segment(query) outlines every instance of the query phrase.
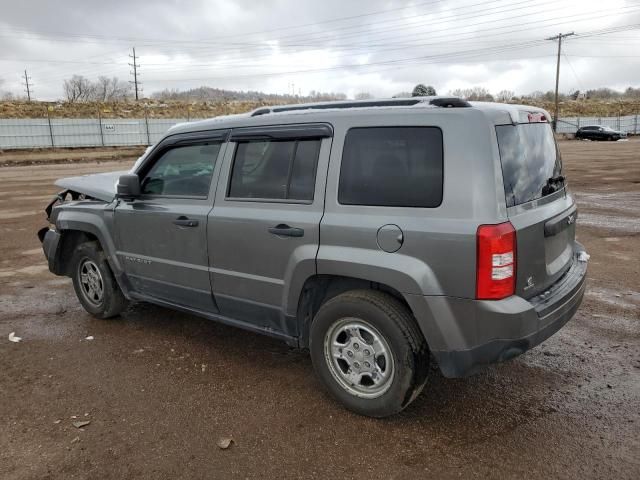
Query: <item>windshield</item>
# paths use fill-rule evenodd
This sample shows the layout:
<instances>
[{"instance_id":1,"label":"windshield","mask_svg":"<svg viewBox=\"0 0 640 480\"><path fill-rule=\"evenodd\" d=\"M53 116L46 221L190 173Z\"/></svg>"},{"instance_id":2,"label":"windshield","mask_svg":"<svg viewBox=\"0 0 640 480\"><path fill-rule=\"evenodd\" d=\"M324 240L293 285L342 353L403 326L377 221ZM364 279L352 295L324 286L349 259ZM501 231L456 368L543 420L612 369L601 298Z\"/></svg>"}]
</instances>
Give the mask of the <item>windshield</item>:
<instances>
[{"instance_id":1,"label":"windshield","mask_svg":"<svg viewBox=\"0 0 640 480\"><path fill-rule=\"evenodd\" d=\"M539 198L556 190L548 188L549 179L560 177L562 167L560 155L550 123L531 123L530 124L502 125L496 127L497 137L502 167L504 188L508 207L522 204Z\"/></svg>"}]
</instances>

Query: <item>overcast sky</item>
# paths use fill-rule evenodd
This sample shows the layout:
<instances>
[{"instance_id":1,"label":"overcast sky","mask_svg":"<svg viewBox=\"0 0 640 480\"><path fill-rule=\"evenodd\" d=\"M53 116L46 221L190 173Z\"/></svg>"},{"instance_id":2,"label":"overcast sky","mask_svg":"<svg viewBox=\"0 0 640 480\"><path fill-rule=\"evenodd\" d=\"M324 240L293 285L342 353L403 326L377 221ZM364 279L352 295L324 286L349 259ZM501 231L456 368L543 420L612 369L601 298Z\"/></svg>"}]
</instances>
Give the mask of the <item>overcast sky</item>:
<instances>
[{"instance_id":1,"label":"overcast sky","mask_svg":"<svg viewBox=\"0 0 640 480\"><path fill-rule=\"evenodd\" d=\"M62 98L62 81L75 73L96 79L100 74L131 80L128 54L135 45L145 94L166 88L182 89L204 85L235 90L259 90L272 93L323 91L343 92L351 96L364 91L381 98L412 89L416 83L432 84L442 95L456 88L483 86L495 93L506 88L519 94L554 89L556 43L544 38L573 30L577 35L563 42L561 90L566 92L604 86L620 89L640 85L640 0L423 0L405 1L375 0L266 0L262 2L247 0L111 0L107 1L79 0L0 0L0 90L23 94L23 71L27 68L37 100Z\"/></svg>"}]
</instances>

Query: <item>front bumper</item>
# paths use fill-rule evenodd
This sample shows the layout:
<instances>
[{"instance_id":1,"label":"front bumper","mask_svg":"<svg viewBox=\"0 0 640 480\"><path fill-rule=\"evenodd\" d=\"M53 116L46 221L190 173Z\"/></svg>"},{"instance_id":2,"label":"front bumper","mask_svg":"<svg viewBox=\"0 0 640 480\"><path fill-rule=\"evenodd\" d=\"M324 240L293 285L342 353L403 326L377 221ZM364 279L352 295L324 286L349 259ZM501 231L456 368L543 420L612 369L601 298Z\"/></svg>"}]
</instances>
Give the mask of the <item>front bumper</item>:
<instances>
[{"instance_id":1,"label":"front bumper","mask_svg":"<svg viewBox=\"0 0 640 480\"><path fill-rule=\"evenodd\" d=\"M37 234L42 244L43 250L48 262L49 270L56 275L64 275L64 270L60 264L59 259L60 259L59 250L62 247L61 236L58 232L47 227L40 229Z\"/></svg>"},{"instance_id":2,"label":"front bumper","mask_svg":"<svg viewBox=\"0 0 640 480\"><path fill-rule=\"evenodd\" d=\"M447 377L461 377L469 375L490 364L510 359L541 343L555 333L571 319L581 304L586 285L587 262L577 259L584 248L576 241L573 264L566 274L546 291L536 297L526 300L516 295L499 301L484 301L446 297L424 297L425 303L409 300L411 306L423 310L416 316L430 344L432 353L438 362L443 375Z\"/></svg>"}]
</instances>

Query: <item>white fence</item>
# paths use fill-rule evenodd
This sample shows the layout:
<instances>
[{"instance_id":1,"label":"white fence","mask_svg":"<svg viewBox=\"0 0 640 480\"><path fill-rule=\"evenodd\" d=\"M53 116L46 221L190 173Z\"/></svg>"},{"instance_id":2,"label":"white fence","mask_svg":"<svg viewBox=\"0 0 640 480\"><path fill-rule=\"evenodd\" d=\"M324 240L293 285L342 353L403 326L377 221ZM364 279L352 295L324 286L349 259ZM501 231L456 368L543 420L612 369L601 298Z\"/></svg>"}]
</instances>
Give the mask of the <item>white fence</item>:
<instances>
[{"instance_id":1,"label":"white fence","mask_svg":"<svg viewBox=\"0 0 640 480\"><path fill-rule=\"evenodd\" d=\"M557 133L574 134L581 126L594 125L598 125L607 126L622 132L635 135L640 134L640 115L637 114L633 115L612 117L562 117L558 118Z\"/></svg>"},{"instance_id":2,"label":"white fence","mask_svg":"<svg viewBox=\"0 0 640 480\"><path fill-rule=\"evenodd\" d=\"M40 119L0 119L0 149L67 147L126 146L150 145L158 141L173 124L189 121L185 119L103 119L99 118L87 119L60 119L44 117ZM640 134L639 114L615 117L566 117L558 119L558 133L573 134L580 126L591 125L606 125L629 134Z\"/></svg>"},{"instance_id":3,"label":"white fence","mask_svg":"<svg viewBox=\"0 0 640 480\"><path fill-rule=\"evenodd\" d=\"M58 119L45 117L41 119L0 119L0 149L68 147L126 146L150 145L158 141L170 127L188 119Z\"/></svg>"}]
</instances>

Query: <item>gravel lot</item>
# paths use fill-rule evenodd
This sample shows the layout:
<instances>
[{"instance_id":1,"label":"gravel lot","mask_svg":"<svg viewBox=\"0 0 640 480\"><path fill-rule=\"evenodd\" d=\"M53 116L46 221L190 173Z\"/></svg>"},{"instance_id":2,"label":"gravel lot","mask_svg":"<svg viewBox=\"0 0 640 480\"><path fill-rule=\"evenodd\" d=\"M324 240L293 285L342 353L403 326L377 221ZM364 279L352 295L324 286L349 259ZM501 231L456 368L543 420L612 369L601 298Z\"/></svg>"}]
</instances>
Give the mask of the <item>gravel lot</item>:
<instances>
[{"instance_id":1,"label":"gravel lot","mask_svg":"<svg viewBox=\"0 0 640 480\"><path fill-rule=\"evenodd\" d=\"M307 355L271 339L149 305L133 304L121 318L102 322L87 315L76 300L70 280L49 274L35 232L46 223L42 209L56 190L53 181L59 177L128 168L129 161L0 167L0 477L4 479L239 478L541 478L640 478L640 140L611 143L561 141L566 174L579 202L578 237L591 255L588 290L578 314L564 329L540 346L507 363L494 366L468 379L446 380L435 369L421 397L401 415L385 420L364 419L344 410L321 391ZM234 443L224 451L215 445L223 437L233 437ZM23 338L19 344L7 341L11 331ZM72 426L77 421L91 421L83 429Z\"/></svg>"}]
</instances>

